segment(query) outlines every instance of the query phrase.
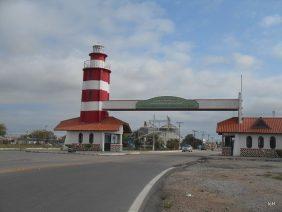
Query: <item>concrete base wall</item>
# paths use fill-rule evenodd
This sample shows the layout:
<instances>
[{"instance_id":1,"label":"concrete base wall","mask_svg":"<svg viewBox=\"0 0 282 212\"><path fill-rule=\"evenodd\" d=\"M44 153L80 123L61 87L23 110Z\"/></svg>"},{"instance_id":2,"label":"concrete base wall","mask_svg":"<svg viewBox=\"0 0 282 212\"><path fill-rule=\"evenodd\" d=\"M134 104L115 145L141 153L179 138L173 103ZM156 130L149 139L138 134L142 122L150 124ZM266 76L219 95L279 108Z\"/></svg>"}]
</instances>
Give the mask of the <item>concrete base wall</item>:
<instances>
[{"instance_id":1,"label":"concrete base wall","mask_svg":"<svg viewBox=\"0 0 282 212\"><path fill-rule=\"evenodd\" d=\"M276 150L272 149L253 149L245 148L241 148L240 151L240 156L251 157L269 157L274 158L278 157L278 153L277 155Z\"/></svg>"},{"instance_id":2,"label":"concrete base wall","mask_svg":"<svg viewBox=\"0 0 282 212\"><path fill-rule=\"evenodd\" d=\"M114 152L118 152L122 151L122 144L111 144L111 151Z\"/></svg>"},{"instance_id":3,"label":"concrete base wall","mask_svg":"<svg viewBox=\"0 0 282 212\"><path fill-rule=\"evenodd\" d=\"M222 147L222 155L225 156L231 156L231 147Z\"/></svg>"}]
</instances>

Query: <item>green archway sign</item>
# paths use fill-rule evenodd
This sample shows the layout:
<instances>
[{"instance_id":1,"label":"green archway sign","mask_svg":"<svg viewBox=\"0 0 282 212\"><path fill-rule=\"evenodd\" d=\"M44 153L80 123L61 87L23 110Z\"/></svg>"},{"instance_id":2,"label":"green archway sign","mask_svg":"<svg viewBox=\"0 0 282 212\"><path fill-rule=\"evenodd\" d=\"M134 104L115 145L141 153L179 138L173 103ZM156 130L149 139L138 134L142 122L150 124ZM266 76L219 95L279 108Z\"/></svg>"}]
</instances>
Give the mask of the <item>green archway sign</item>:
<instances>
[{"instance_id":1,"label":"green archway sign","mask_svg":"<svg viewBox=\"0 0 282 212\"><path fill-rule=\"evenodd\" d=\"M143 110L150 110L154 109L159 110L185 110L198 109L199 107L199 103L195 100L190 100L178 97L172 96L159 96L161 97L156 97L146 100L141 100L136 103L136 109Z\"/></svg>"}]
</instances>

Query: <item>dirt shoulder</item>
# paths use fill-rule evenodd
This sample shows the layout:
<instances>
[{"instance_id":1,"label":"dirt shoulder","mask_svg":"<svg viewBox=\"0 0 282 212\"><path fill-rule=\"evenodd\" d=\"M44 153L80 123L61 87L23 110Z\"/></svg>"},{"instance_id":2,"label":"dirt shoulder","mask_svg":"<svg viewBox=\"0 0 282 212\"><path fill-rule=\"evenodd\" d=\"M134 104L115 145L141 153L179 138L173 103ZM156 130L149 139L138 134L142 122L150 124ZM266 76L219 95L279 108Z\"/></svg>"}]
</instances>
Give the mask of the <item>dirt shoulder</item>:
<instances>
[{"instance_id":1,"label":"dirt shoulder","mask_svg":"<svg viewBox=\"0 0 282 212\"><path fill-rule=\"evenodd\" d=\"M161 187L150 199L145 211L160 211L164 212L185 211L282 211L282 162L266 161L230 160L209 159L204 162L178 170L166 178Z\"/></svg>"}]
</instances>

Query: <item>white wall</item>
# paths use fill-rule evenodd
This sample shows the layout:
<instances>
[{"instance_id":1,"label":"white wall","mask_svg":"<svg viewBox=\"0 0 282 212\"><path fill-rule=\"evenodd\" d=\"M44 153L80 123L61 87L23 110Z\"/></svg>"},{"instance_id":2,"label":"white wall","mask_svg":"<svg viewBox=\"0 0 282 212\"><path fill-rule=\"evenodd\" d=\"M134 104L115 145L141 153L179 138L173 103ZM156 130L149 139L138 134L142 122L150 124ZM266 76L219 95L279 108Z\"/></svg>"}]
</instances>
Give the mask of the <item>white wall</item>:
<instances>
[{"instance_id":1,"label":"white wall","mask_svg":"<svg viewBox=\"0 0 282 212\"><path fill-rule=\"evenodd\" d=\"M65 144L69 144L78 143L79 132L83 134L83 140L82 144L88 144L89 142L89 137L90 133L93 133L94 137L94 144L98 144L102 145L102 142L104 138L104 133L102 132L83 131L67 131L66 135Z\"/></svg>"},{"instance_id":2,"label":"white wall","mask_svg":"<svg viewBox=\"0 0 282 212\"><path fill-rule=\"evenodd\" d=\"M65 143L63 144L76 144L80 143L78 141L79 133L82 133L83 135L83 140L82 144L89 144L89 137L90 133L93 133L94 137L94 141L93 144L100 144L102 150L104 150L104 137L105 133L114 134L119 134L120 136L120 142L122 141L123 127L121 125L118 131L107 131L103 132L85 131L67 131L66 136Z\"/></svg>"},{"instance_id":3,"label":"white wall","mask_svg":"<svg viewBox=\"0 0 282 212\"><path fill-rule=\"evenodd\" d=\"M250 149L259 149L258 144L258 137L261 136L264 138L264 145L263 149L271 149L270 146L270 137L273 136L276 138L276 148L274 149L282 149L282 134L275 135L271 134L236 134L235 137L234 147L233 154L235 156L239 156L240 154L240 148L247 148L246 144L246 140L247 136L251 136L252 138L252 148Z\"/></svg>"}]
</instances>

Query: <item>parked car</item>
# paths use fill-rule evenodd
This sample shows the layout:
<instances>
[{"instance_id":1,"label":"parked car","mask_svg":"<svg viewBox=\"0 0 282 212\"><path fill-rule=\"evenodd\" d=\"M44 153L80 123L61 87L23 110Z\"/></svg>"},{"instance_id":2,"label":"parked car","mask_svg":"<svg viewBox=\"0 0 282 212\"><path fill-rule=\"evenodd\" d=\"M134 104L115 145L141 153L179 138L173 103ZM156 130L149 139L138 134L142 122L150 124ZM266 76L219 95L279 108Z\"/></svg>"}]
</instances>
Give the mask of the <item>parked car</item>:
<instances>
[{"instance_id":1,"label":"parked car","mask_svg":"<svg viewBox=\"0 0 282 212\"><path fill-rule=\"evenodd\" d=\"M190 145L186 146L183 146L182 148L182 152L187 152L185 151L192 152L192 146Z\"/></svg>"},{"instance_id":2,"label":"parked car","mask_svg":"<svg viewBox=\"0 0 282 212\"><path fill-rule=\"evenodd\" d=\"M72 147L68 147L68 151L69 153L73 153L76 152L76 149Z\"/></svg>"},{"instance_id":3,"label":"parked car","mask_svg":"<svg viewBox=\"0 0 282 212\"><path fill-rule=\"evenodd\" d=\"M204 145L202 145L201 148L201 150L207 150L206 146Z\"/></svg>"}]
</instances>

